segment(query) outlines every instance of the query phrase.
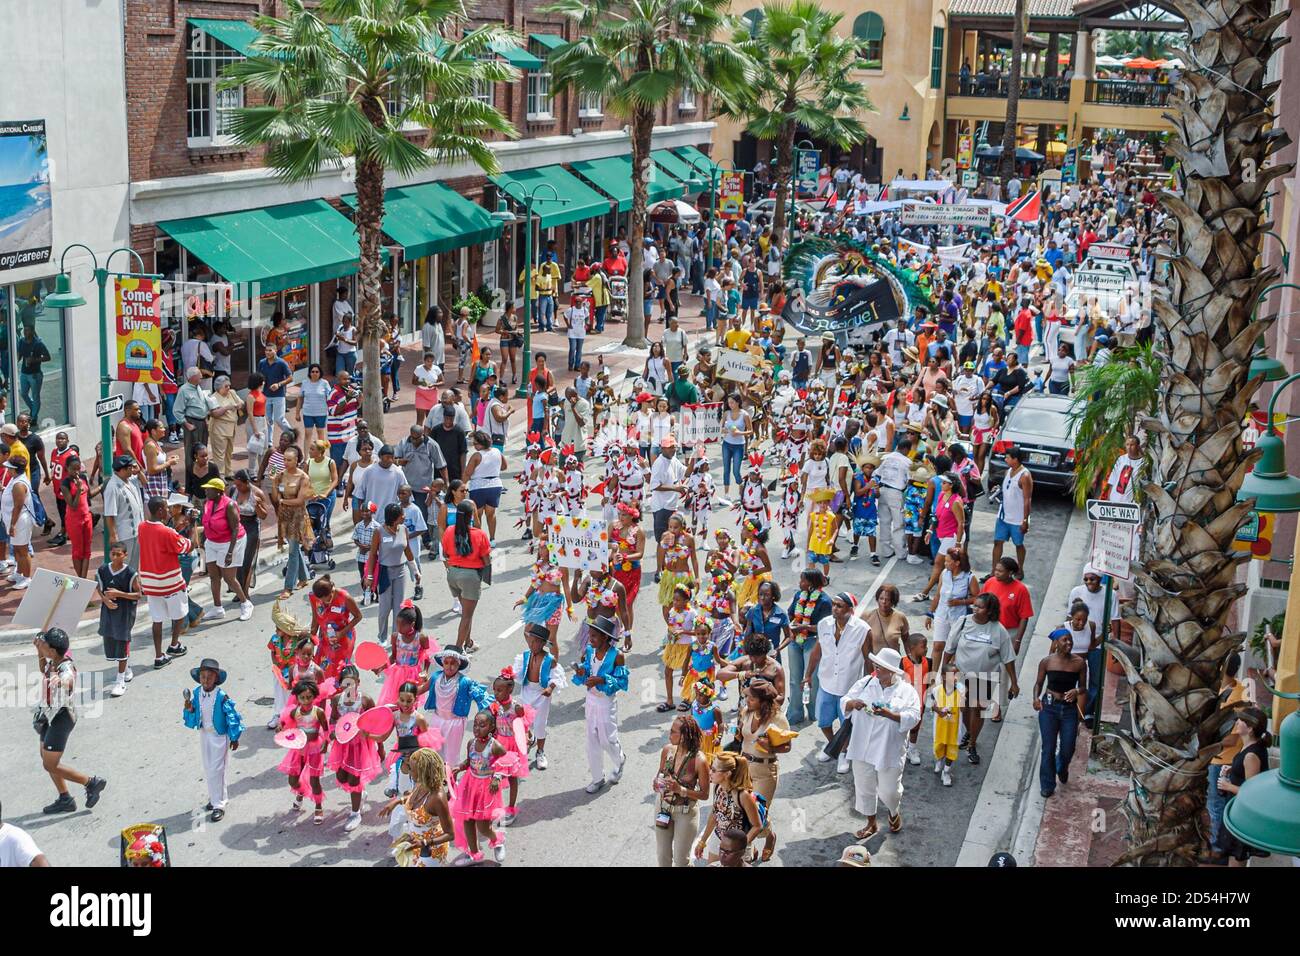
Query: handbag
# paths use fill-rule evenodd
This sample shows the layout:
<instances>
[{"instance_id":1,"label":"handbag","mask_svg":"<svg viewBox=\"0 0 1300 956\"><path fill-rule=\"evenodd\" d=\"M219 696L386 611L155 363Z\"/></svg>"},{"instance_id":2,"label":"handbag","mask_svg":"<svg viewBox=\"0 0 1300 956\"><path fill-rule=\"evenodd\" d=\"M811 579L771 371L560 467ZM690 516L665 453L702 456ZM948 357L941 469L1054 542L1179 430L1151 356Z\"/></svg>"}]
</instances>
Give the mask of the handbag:
<instances>
[{"instance_id":1,"label":"handbag","mask_svg":"<svg viewBox=\"0 0 1300 956\"><path fill-rule=\"evenodd\" d=\"M489 557L484 560L483 564L478 570L479 579L483 585L491 585L492 581L492 565L491 558Z\"/></svg>"},{"instance_id":2,"label":"handbag","mask_svg":"<svg viewBox=\"0 0 1300 956\"><path fill-rule=\"evenodd\" d=\"M836 732L824 747L824 752L828 757L837 758L846 750L852 733L852 719L844 719Z\"/></svg>"},{"instance_id":3,"label":"handbag","mask_svg":"<svg viewBox=\"0 0 1300 956\"><path fill-rule=\"evenodd\" d=\"M247 453L251 456L259 456L265 453L267 449L268 443L267 437L265 435L261 437L254 436L249 439L246 446Z\"/></svg>"}]
</instances>

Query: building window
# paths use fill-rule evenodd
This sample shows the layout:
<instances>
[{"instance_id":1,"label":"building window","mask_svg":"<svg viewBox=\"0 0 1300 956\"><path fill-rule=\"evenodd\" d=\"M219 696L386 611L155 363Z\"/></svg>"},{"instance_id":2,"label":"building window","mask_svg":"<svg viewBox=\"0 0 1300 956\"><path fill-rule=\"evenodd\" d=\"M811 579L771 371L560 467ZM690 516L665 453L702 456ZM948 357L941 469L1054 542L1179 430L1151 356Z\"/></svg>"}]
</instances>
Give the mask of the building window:
<instances>
[{"instance_id":1,"label":"building window","mask_svg":"<svg viewBox=\"0 0 1300 956\"><path fill-rule=\"evenodd\" d=\"M932 54L930 76L930 89L941 90L943 77L944 45L944 39L945 31L943 27L933 27Z\"/></svg>"},{"instance_id":2,"label":"building window","mask_svg":"<svg viewBox=\"0 0 1300 956\"><path fill-rule=\"evenodd\" d=\"M579 95L579 116L583 118L598 118L603 116L603 98L599 92L581 91Z\"/></svg>"},{"instance_id":3,"label":"building window","mask_svg":"<svg viewBox=\"0 0 1300 956\"><path fill-rule=\"evenodd\" d=\"M681 90L679 109L683 111L692 111L697 108L696 99L696 91L692 88L688 86L684 86Z\"/></svg>"},{"instance_id":4,"label":"building window","mask_svg":"<svg viewBox=\"0 0 1300 956\"><path fill-rule=\"evenodd\" d=\"M857 17L853 26L853 36L863 42L860 54L861 68L879 70L883 68L883 48L884 26L882 17L874 12L866 12Z\"/></svg>"},{"instance_id":5,"label":"building window","mask_svg":"<svg viewBox=\"0 0 1300 956\"><path fill-rule=\"evenodd\" d=\"M527 98L526 111L528 120L552 120L552 99L551 84L552 76L548 67L541 70L529 71L527 75Z\"/></svg>"},{"instance_id":6,"label":"building window","mask_svg":"<svg viewBox=\"0 0 1300 956\"><path fill-rule=\"evenodd\" d=\"M32 417L34 431L42 431L61 425L70 424L68 413L68 359L62 310L45 308L44 298L55 289L52 278L0 287L0 332L4 354L0 358L1 389L7 397L11 419L24 411Z\"/></svg>"},{"instance_id":7,"label":"building window","mask_svg":"<svg viewBox=\"0 0 1300 956\"><path fill-rule=\"evenodd\" d=\"M763 18L763 11L757 8L753 8L745 13L742 18L748 22L750 35L752 37L756 35L760 24Z\"/></svg>"},{"instance_id":8,"label":"building window","mask_svg":"<svg viewBox=\"0 0 1300 956\"><path fill-rule=\"evenodd\" d=\"M233 141L230 126L234 110L244 105L243 88L217 89L224 68L243 59L241 54L201 31L194 31L187 55L187 142L190 147L227 145Z\"/></svg>"},{"instance_id":9,"label":"building window","mask_svg":"<svg viewBox=\"0 0 1300 956\"><path fill-rule=\"evenodd\" d=\"M484 79L476 79L473 84L472 97L476 100L486 105L490 106L494 106L494 97L495 85L492 81Z\"/></svg>"}]
</instances>

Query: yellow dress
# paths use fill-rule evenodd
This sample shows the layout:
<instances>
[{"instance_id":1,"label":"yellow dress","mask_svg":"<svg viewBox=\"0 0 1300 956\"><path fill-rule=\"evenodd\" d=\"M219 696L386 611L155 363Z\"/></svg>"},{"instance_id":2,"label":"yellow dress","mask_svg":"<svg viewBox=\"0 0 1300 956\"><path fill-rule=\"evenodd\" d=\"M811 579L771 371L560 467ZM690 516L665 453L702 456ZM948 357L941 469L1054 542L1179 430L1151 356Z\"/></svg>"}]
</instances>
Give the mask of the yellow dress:
<instances>
[{"instance_id":1,"label":"yellow dress","mask_svg":"<svg viewBox=\"0 0 1300 956\"><path fill-rule=\"evenodd\" d=\"M959 687L949 691L941 684L936 684L934 688L935 719L933 752L936 759L944 759L953 763L957 759L960 722L960 710L962 706L962 694ZM949 717L939 717L939 711L945 708L951 708L953 712Z\"/></svg>"}]
</instances>

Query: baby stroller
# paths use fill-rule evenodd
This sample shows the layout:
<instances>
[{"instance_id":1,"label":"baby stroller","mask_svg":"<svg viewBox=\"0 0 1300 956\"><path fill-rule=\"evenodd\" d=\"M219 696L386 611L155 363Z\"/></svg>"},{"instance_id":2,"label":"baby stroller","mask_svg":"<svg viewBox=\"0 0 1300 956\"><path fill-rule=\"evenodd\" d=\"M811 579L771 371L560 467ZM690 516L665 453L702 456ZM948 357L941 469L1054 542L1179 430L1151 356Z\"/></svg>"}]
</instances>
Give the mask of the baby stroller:
<instances>
[{"instance_id":1,"label":"baby stroller","mask_svg":"<svg viewBox=\"0 0 1300 956\"><path fill-rule=\"evenodd\" d=\"M627 309L627 278L622 275L609 275L609 318L626 319Z\"/></svg>"},{"instance_id":2,"label":"baby stroller","mask_svg":"<svg viewBox=\"0 0 1300 956\"><path fill-rule=\"evenodd\" d=\"M307 561L310 572L320 568L335 569L336 563L332 556L333 541L326 519L327 510L324 501L314 500L308 502L305 510L311 525L313 538L307 553Z\"/></svg>"}]
</instances>

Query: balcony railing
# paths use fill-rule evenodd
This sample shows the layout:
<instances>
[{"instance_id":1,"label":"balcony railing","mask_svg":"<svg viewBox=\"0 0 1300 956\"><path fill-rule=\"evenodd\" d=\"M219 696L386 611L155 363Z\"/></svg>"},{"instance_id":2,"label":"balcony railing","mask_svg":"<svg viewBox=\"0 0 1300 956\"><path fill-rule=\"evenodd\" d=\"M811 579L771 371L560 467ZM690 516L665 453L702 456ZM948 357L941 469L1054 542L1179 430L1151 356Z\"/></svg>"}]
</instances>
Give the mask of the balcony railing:
<instances>
[{"instance_id":1,"label":"balcony railing","mask_svg":"<svg viewBox=\"0 0 1300 956\"><path fill-rule=\"evenodd\" d=\"M994 75L973 73L965 76L956 73L947 77L947 95L995 98L1007 98L1010 78L1005 75ZM1067 101L1069 96L1069 81L1061 77L1032 77L1021 77L1019 98L1030 100Z\"/></svg>"},{"instance_id":2,"label":"balcony railing","mask_svg":"<svg viewBox=\"0 0 1300 956\"><path fill-rule=\"evenodd\" d=\"M1124 80L1091 80L1086 84L1086 102L1125 106L1165 107L1172 88L1170 84Z\"/></svg>"}]
</instances>

